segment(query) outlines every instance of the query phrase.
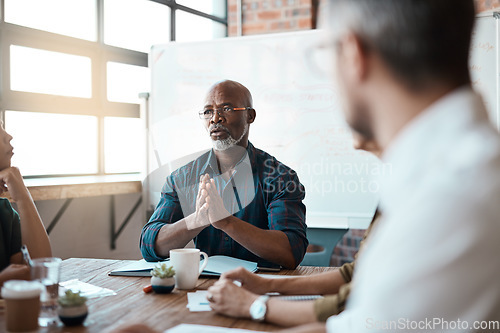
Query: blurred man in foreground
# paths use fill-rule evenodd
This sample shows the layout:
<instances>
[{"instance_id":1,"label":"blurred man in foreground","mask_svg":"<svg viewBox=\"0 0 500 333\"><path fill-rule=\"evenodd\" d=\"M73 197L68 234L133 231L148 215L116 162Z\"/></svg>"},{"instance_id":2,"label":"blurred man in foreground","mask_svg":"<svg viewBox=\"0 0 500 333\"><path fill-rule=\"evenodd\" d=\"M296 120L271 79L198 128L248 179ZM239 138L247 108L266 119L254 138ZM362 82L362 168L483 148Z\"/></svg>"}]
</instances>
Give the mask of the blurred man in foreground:
<instances>
[{"instance_id":1,"label":"blurred man in foreground","mask_svg":"<svg viewBox=\"0 0 500 333\"><path fill-rule=\"evenodd\" d=\"M358 260L349 300L343 313L328 319L326 327L319 324L295 331L364 332L398 331L445 332L499 331L500 295L500 262L496 256L500 251L498 239L500 232L500 141L498 133L490 123L481 98L472 90L468 64L471 35L475 17L473 0L330 0L327 17L329 34L326 46L332 49L338 84L345 106L345 116L350 126L365 137L374 139L383 149L382 161L392 165L393 175L383 183L379 207L383 217L373 232Z\"/></svg>"}]
</instances>

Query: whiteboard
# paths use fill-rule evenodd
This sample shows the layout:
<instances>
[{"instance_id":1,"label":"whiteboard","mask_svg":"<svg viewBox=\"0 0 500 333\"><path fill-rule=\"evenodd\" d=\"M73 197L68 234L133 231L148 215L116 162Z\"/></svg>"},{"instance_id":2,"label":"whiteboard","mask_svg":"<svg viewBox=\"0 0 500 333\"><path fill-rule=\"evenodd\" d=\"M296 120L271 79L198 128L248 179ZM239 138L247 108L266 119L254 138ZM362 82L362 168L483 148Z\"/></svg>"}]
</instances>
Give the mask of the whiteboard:
<instances>
[{"instance_id":1,"label":"whiteboard","mask_svg":"<svg viewBox=\"0 0 500 333\"><path fill-rule=\"evenodd\" d=\"M202 109L206 93L212 84L223 79L239 81L251 91L256 111L256 120L250 127L249 139L254 146L267 152L296 171L306 190L306 218L308 226L340 228L367 228L378 202L378 175L392 171L371 154L353 150L351 134L344 121L337 91L330 77L320 74L311 63L311 50L322 34L317 30L269 35L231 38L195 43L172 43L154 46L149 54L152 79L148 124L151 143L150 156L157 154L158 158L150 157L150 172L162 175L152 182L154 201L159 200L161 179L173 169L186 163L195 156L211 148L210 139L196 113ZM156 169L161 165L168 165L160 172ZM320 62L321 67L327 65L326 60Z\"/></svg>"},{"instance_id":2,"label":"whiteboard","mask_svg":"<svg viewBox=\"0 0 500 333\"><path fill-rule=\"evenodd\" d=\"M471 44L471 54L469 66L474 89L480 93L490 116L491 121L495 124L496 128L500 130L500 75L499 58L500 60L499 41L499 23L500 13L490 11L477 16Z\"/></svg>"}]
</instances>

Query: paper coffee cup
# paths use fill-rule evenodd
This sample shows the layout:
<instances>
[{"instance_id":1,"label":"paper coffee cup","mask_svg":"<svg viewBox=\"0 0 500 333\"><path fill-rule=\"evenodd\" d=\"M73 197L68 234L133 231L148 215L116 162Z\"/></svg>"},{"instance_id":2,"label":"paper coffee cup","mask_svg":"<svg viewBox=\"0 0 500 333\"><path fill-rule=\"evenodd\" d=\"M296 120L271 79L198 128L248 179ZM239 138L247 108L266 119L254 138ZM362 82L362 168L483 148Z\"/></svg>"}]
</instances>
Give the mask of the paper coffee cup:
<instances>
[{"instance_id":1,"label":"paper coffee cup","mask_svg":"<svg viewBox=\"0 0 500 333\"><path fill-rule=\"evenodd\" d=\"M1 293L5 301L5 327L7 332L36 332L38 329L38 318L40 310L40 295L44 287L41 283L34 281L12 280L4 283Z\"/></svg>"}]
</instances>

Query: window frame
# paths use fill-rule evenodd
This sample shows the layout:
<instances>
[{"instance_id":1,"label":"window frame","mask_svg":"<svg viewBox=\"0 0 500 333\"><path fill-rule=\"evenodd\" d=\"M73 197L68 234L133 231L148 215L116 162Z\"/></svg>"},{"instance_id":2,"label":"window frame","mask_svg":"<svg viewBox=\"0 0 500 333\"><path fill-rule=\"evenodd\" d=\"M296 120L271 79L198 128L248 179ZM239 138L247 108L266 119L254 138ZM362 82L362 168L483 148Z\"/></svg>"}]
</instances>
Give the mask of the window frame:
<instances>
[{"instance_id":1,"label":"window frame","mask_svg":"<svg viewBox=\"0 0 500 333\"><path fill-rule=\"evenodd\" d=\"M104 0L95 0L96 10L96 41L91 41L35 29L6 22L4 18L5 0L0 0L0 117L5 123L5 111L24 111L63 114L96 116L98 120L98 148L97 153L98 173L89 175L108 175L114 173L105 173L104 138L104 117L125 117L140 118L140 104L107 101L107 62L115 62L148 68L148 53L107 45L104 41ZM15 45L68 54L89 57L91 61L91 70L92 96L88 98L72 97L10 90L10 45ZM226 25L226 38L228 35L228 15L227 0L223 0L226 9L224 17L219 17L178 4L173 0L146 0L168 6L170 10L170 40L175 42L176 20L176 11L179 10ZM28 176L24 178L62 177L69 175L44 175ZM79 173L78 176L88 176Z\"/></svg>"}]
</instances>

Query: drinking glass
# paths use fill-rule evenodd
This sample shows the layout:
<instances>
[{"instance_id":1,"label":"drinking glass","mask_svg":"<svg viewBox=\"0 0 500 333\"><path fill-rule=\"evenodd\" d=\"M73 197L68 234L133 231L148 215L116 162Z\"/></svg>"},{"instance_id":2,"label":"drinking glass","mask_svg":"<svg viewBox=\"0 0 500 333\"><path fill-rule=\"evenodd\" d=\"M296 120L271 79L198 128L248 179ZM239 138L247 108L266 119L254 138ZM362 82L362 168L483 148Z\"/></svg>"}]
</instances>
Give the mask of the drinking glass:
<instances>
[{"instance_id":1,"label":"drinking glass","mask_svg":"<svg viewBox=\"0 0 500 333\"><path fill-rule=\"evenodd\" d=\"M38 320L41 327L59 326L61 324L58 318L57 310L58 306L57 302L59 291L59 287L60 269L62 260L59 258L55 258L44 258L32 259L33 263L31 270L32 280L41 282L45 287L40 296L41 305L39 318Z\"/></svg>"}]
</instances>

